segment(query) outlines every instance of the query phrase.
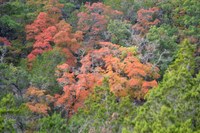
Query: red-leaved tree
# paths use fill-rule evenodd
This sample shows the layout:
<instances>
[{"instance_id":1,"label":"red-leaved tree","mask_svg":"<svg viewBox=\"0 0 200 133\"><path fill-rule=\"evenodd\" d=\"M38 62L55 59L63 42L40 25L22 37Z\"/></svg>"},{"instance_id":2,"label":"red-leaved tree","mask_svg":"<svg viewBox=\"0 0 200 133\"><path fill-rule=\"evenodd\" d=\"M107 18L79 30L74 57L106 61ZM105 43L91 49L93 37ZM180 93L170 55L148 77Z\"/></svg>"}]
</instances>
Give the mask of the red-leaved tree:
<instances>
[{"instance_id":1,"label":"red-leaved tree","mask_svg":"<svg viewBox=\"0 0 200 133\"><path fill-rule=\"evenodd\" d=\"M86 3L85 6L86 10L78 14L78 29L82 31L83 31L85 40L88 43L86 44L94 45L95 41L103 40L107 37L105 37L108 23L110 19L115 19L120 18L123 13L119 11L115 10L114 10L110 7L103 4L103 3L97 2L99 3L93 3L91 6L90 3Z\"/></svg>"},{"instance_id":2,"label":"red-leaved tree","mask_svg":"<svg viewBox=\"0 0 200 133\"><path fill-rule=\"evenodd\" d=\"M56 24L57 21L49 16L47 13L41 12L38 16L36 20L30 25L26 25L27 40L31 40L34 41L33 47L33 51L28 55L28 58L30 62L34 60L37 56L37 55L41 54L46 51L51 50L53 45L62 49L62 51L66 54L67 58L67 63L73 66L76 62L76 58L74 56L75 52L76 54L77 52L80 47L80 43L83 39L82 32L78 31L74 33L72 33L72 27L67 23L63 20L62 20L57 23Z\"/></svg>"},{"instance_id":3,"label":"red-leaved tree","mask_svg":"<svg viewBox=\"0 0 200 133\"><path fill-rule=\"evenodd\" d=\"M63 107L68 113L68 116L70 116L76 112L78 108L83 106L84 102L84 101L93 90L95 86L96 85L100 85L102 80L102 76L100 74L96 73L85 73L79 74L74 71L74 73L71 69L69 65L65 63L66 64L59 65L56 74L58 77L57 81L63 88L64 93L62 95L56 94L55 97L58 100L55 102L55 106Z\"/></svg>"},{"instance_id":4,"label":"red-leaved tree","mask_svg":"<svg viewBox=\"0 0 200 133\"><path fill-rule=\"evenodd\" d=\"M8 39L4 37L0 37L0 41L1 45L10 46L11 46L11 44L9 40L6 40Z\"/></svg>"},{"instance_id":5,"label":"red-leaved tree","mask_svg":"<svg viewBox=\"0 0 200 133\"><path fill-rule=\"evenodd\" d=\"M156 25L160 22L159 17L159 12L160 12L159 8L155 7L151 8L150 8L146 10L147 9L142 9L138 10L137 15L137 23L132 27L135 31L136 32L143 34L147 32L151 26Z\"/></svg>"},{"instance_id":6,"label":"red-leaved tree","mask_svg":"<svg viewBox=\"0 0 200 133\"><path fill-rule=\"evenodd\" d=\"M28 56L29 61L31 61L35 59L37 55L43 53L45 51L52 49L51 44L50 46L50 41L52 41L52 38L57 31L56 27L54 27L54 26L56 22L53 18L49 17L49 15L47 13L43 12L41 12L33 23L29 25L27 25L25 29L26 29L27 40L34 41L35 41L33 45L33 50Z\"/></svg>"},{"instance_id":7,"label":"red-leaved tree","mask_svg":"<svg viewBox=\"0 0 200 133\"><path fill-rule=\"evenodd\" d=\"M58 31L53 38L53 41L57 47L60 47L66 55L67 57L67 63L72 66L75 66L77 61L76 62L76 58L73 55L73 54L78 53L78 49L80 48L80 43L83 39L83 36L81 31L78 31L74 33L72 33L72 27L67 23L63 20L56 24Z\"/></svg>"}]
</instances>

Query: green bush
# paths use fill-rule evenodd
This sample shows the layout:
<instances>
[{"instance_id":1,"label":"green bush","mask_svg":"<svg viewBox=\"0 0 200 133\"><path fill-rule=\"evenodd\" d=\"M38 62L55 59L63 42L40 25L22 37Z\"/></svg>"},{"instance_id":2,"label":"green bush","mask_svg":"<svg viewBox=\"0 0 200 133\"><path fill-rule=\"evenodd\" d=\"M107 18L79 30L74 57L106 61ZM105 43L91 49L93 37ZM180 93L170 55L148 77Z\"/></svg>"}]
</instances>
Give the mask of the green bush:
<instances>
[{"instance_id":1,"label":"green bush","mask_svg":"<svg viewBox=\"0 0 200 133\"><path fill-rule=\"evenodd\" d=\"M48 132L55 133L67 132L67 128L66 121L64 118L62 118L60 114L57 114L55 113L51 116L44 117L40 119L39 120L39 125L38 123L39 129L37 132L40 133Z\"/></svg>"},{"instance_id":2,"label":"green bush","mask_svg":"<svg viewBox=\"0 0 200 133\"><path fill-rule=\"evenodd\" d=\"M21 31L22 27L20 24L13 20L10 16L5 15L1 17L0 18L0 30L1 28L0 32L0 36L7 37L10 39L16 39L18 35L19 31Z\"/></svg>"},{"instance_id":3,"label":"green bush","mask_svg":"<svg viewBox=\"0 0 200 133\"><path fill-rule=\"evenodd\" d=\"M181 32L185 34L185 35L192 36L198 38L199 38L200 29L198 28L200 25L200 17L199 12L200 14L200 7L199 9L200 4L199 0L172 0L168 1L163 1L157 4L162 9L163 15L163 22L167 23L172 24L180 28Z\"/></svg>"},{"instance_id":4,"label":"green bush","mask_svg":"<svg viewBox=\"0 0 200 133\"><path fill-rule=\"evenodd\" d=\"M8 94L1 97L0 98L0 132L23 132L23 128L22 126L21 128L19 123L24 122L26 121L21 121L21 116L25 115L24 113L26 112L26 108L22 105L18 103L17 102L12 94Z\"/></svg>"},{"instance_id":5,"label":"green bush","mask_svg":"<svg viewBox=\"0 0 200 133\"><path fill-rule=\"evenodd\" d=\"M104 85L100 87L96 87L94 93L86 100L85 105L82 109L81 109L70 119L68 124L68 128L70 132L120 132L122 131L122 127L125 116L129 115L130 117L134 117L134 111L136 107L131 101L128 97L120 98L115 97L113 93L111 93L108 84L106 80L105 79L104 84Z\"/></svg>"},{"instance_id":6,"label":"green bush","mask_svg":"<svg viewBox=\"0 0 200 133\"><path fill-rule=\"evenodd\" d=\"M152 45L156 45L156 49L154 52L154 57L149 61L154 64L155 64L159 67L161 71L161 75L163 75L164 71L168 68L168 66L174 59L174 57L177 51L178 46L177 42L178 36L177 37L178 32L179 31L175 28L169 25L164 24L159 27L154 26L152 27L151 28L147 34L147 39L151 42L153 42Z\"/></svg>"},{"instance_id":7,"label":"green bush","mask_svg":"<svg viewBox=\"0 0 200 133\"><path fill-rule=\"evenodd\" d=\"M125 14L124 15L123 17L127 20L131 21L132 23L136 23L137 17L137 11L142 8L143 8L147 9L155 6L158 1L156 0L147 0L149 1L145 0L103 0L103 1L106 5L110 6L114 9L121 11Z\"/></svg>"},{"instance_id":8,"label":"green bush","mask_svg":"<svg viewBox=\"0 0 200 133\"><path fill-rule=\"evenodd\" d=\"M119 20L111 20L109 24L108 23L108 28L107 28L109 33L111 36L111 42L115 44L118 44L122 46L129 46L130 44L128 42L129 38L130 40L131 34L131 25L127 23L123 22Z\"/></svg>"},{"instance_id":9,"label":"green bush","mask_svg":"<svg viewBox=\"0 0 200 133\"><path fill-rule=\"evenodd\" d=\"M147 132L151 133L152 132L159 132L168 133L175 132L173 133L188 132L186 133L199 132L200 130L200 108L199 104L200 92L199 84L200 78L200 73L196 75L196 79L194 76L194 68L195 64L193 55L194 51L194 46L187 42L189 41L185 41L180 45L180 49L177 55L177 57L173 64L167 70L163 80L157 88L152 90L147 96L147 102L137 110L137 115L133 122L133 126L134 132L146 133ZM127 127L123 130L129 129L132 127Z\"/></svg>"},{"instance_id":10,"label":"green bush","mask_svg":"<svg viewBox=\"0 0 200 133\"><path fill-rule=\"evenodd\" d=\"M1 92L0 97L2 94L2 96L9 93L14 93L19 96L22 97L22 90L26 89L29 85L28 75L27 71L23 68L19 66L20 67L15 67L11 64L8 65L3 63L0 63L0 88Z\"/></svg>"},{"instance_id":11,"label":"green bush","mask_svg":"<svg viewBox=\"0 0 200 133\"><path fill-rule=\"evenodd\" d=\"M54 50L46 52L41 55L38 56L35 61L33 61L31 70L29 72L29 78L31 85L35 86L35 87L43 89L47 89L51 92L58 92L60 89L56 80L55 74L55 70L57 65L62 63L65 61L66 61L65 55L61 53L62 52L58 49L54 49Z\"/></svg>"}]
</instances>

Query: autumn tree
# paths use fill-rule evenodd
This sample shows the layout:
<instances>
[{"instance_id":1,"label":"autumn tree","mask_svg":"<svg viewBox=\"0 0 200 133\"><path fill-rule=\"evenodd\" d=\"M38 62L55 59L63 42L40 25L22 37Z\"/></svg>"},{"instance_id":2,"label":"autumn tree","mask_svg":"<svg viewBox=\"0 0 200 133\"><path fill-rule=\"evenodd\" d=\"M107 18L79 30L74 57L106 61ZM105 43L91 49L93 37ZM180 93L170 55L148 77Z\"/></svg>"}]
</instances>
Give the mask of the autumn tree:
<instances>
[{"instance_id":1,"label":"autumn tree","mask_svg":"<svg viewBox=\"0 0 200 133\"><path fill-rule=\"evenodd\" d=\"M156 25L160 22L159 18L159 14L160 10L158 7L152 7L154 8L145 9L141 9L137 11L137 23L135 25L134 24L132 28L134 29L136 33L140 33L143 34L147 32L151 26Z\"/></svg>"},{"instance_id":2,"label":"autumn tree","mask_svg":"<svg viewBox=\"0 0 200 133\"><path fill-rule=\"evenodd\" d=\"M56 28L54 27L49 27L51 26L55 24L55 23L54 19L50 18L47 13L41 12L38 16L36 20L31 24L26 26L27 41L28 40L32 40L36 42L33 44L33 48L34 48L32 52L28 55L28 59L31 61L36 58L37 55L43 53L43 51L46 51L52 49L52 48L49 41L52 41L52 37L55 33L56 32Z\"/></svg>"},{"instance_id":3,"label":"autumn tree","mask_svg":"<svg viewBox=\"0 0 200 133\"><path fill-rule=\"evenodd\" d=\"M78 108L83 106L84 102L84 101L93 90L93 88L96 86L94 85L101 84L97 82L101 82L101 76L98 74L91 74L93 73L85 74L87 73L79 74L75 73L77 72L73 72L70 70L70 66L67 64L63 64L58 66L58 71L57 69L56 74L59 78L57 80L62 87L63 85L63 89L64 93L62 95L56 94L55 97L57 101L55 102L55 106L62 107L68 112L67 117L68 117L75 113L78 109Z\"/></svg>"},{"instance_id":4,"label":"autumn tree","mask_svg":"<svg viewBox=\"0 0 200 133\"><path fill-rule=\"evenodd\" d=\"M122 97L126 96L130 94L133 98L138 99L143 99L148 90L158 85L157 84L156 80L159 76L157 72L158 70L157 68L153 68L152 64L143 64L134 56L135 49L131 48L120 47L119 45L113 44L109 42L100 42L98 45L98 49L90 50L80 61L81 67L76 69L72 68L67 64L59 65L55 75L59 76L57 80L63 88L64 93L61 95L56 95L57 103L56 101L56 106L64 107L67 111L72 113L76 112L79 107L83 106L84 101L93 90L94 86L101 85L103 77L109 77L109 81L110 91L114 93L118 97Z\"/></svg>"},{"instance_id":5,"label":"autumn tree","mask_svg":"<svg viewBox=\"0 0 200 133\"><path fill-rule=\"evenodd\" d=\"M97 72L107 76L110 77L109 82L111 91L118 96L126 96L129 92L129 91L133 90L133 94L132 92L134 98L142 98L147 91L148 91L148 87L152 88L152 87L157 85L156 81L152 80L158 78L159 76L157 73L157 68L153 69L151 64L144 64L140 63L139 59L136 58L134 54L134 48L126 48L118 46L118 45L107 42L100 42L99 45L100 49L94 50L88 53L81 61L82 64L81 71L87 73L93 73ZM144 81L145 77L148 77L148 82ZM147 85L144 84L149 84ZM142 92L141 90L142 87Z\"/></svg>"},{"instance_id":6,"label":"autumn tree","mask_svg":"<svg viewBox=\"0 0 200 133\"><path fill-rule=\"evenodd\" d=\"M58 31L53 38L53 42L55 43L56 47L58 47L62 49L62 50L66 55L67 59L67 63L73 66L77 65L76 64L76 59L74 55L78 53L78 49L81 47L80 43L83 39L82 33L81 31L77 31L74 33L72 33L72 27L67 23L63 20L56 25Z\"/></svg>"},{"instance_id":7,"label":"autumn tree","mask_svg":"<svg viewBox=\"0 0 200 133\"><path fill-rule=\"evenodd\" d=\"M36 20L30 25L27 25L26 28L27 36L27 40L31 40L35 41L33 45L33 50L28 56L29 62L33 61L36 57L36 56L41 54L46 51L52 50L53 46L54 45L56 45L54 46L62 49L62 50L66 55L68 59L67 62L68 63L72 65L75 65L76 61L76 59L73 54L77 53L77 52L80 47L80 42L83 38L81 30L74 33L72 33L72 27L67 23L63 20L62 21L58 21L58 17L57 19L50 17L50 14L43 12L41 12L38 16Z\"/></svg>"},{"instance_id":8,"label":"autumn tree","mask_svg":"<svg viewBox=\"0 0 200 133\"><path fill-rule=\"evenodd\" d=\"M122 12L115 10L114 10L110 7L103 4L104 3L97 2L99 3L92 3L94 4L86 3L85 6L85 11L79 13L78 16L79 20L78 21L78 29L80 30L84 33L86 41L88 41L88 40L94 43L95 41L104 39L108 38L106 36L106 30L109 20L112 19L120 18L120 17L122 14Z\"/></svg>"},{"instance_id":9,"label":"autumn tree","mask_svg":"<svg viewBox=\"0 0 200 133\"><path fill-rule=\"evenodd\" d=\"M8 46L12 45L11 44L9 40L6 40L8 39L4 37L0 37L0 46L4 45Z\"/></svg>"},{"instance_id":10,"label":"autumn tree","mask_svg":"<svg viewBox=\"0 0 200 133\"><path fill-rule=\"evenodd\" d=\"M27 90L25 94L26 99L27 97L28 103L27 101L26 105L29 109L30 110L34 113L36 113L42 115L48 115L48 111L50 111L51 110L50 105L51 104L54 102L54 97L53 97L46 92L48 91L43 90L30 86Z\"/></svg>"},{"instance_id":11,"label":"autumn tree","mask_svg":"<svg viewBox=\"0 0 200 133\"><path fill-rule=\"evenodd\" d=\"M56 0L49 0L51 1L36 1L38 2L33 1L29 1L29 3L37 4L42 5L43 3L43 2L45 3L45 7L44 7L46 12L40 12L36 19L32 24L26 26L26 28L27 40L34 41L35 41L33 45L33 50L28 56L29 61L31 61L35 59L38 54L42 54L45 51L51 50L52 48L51 44L50 44L53 40L53 36L57 33L57 29L55 26L59 21L61 16L61 12L60 8L61 8L64 6L61 4Z\"/></svg>"}]
</instances>

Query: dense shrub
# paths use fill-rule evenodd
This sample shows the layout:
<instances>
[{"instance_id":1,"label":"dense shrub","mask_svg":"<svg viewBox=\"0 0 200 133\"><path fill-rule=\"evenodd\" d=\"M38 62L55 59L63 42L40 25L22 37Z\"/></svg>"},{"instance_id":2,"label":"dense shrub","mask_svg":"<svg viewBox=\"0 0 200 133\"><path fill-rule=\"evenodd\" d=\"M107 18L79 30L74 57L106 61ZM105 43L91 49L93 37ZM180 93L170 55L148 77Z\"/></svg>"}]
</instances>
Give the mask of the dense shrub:
<instances>
[{"instance_id":1,"label":"dense shrub","mask_svg":"<svg viewBox=\"0 0 200 133\"><path fill-rule=\"evenodd\" d=\"M30 84L36 87L43 89L47 89L52 92L56 92L60 90L59 89L56 79L55 75L54 77L54 72L55 70L57 65L66 61L65 57L66 56L62 54L59 49L55 49L51 51L45 53L40 56L37 57L35 61L32 62L32 66L30 71L28 72L30 73L29 76Z\"/></svg>"},{"instance_id":2,"label":"dense shrub","mask_svg":"<svg viewBox=\"0 0 200 133\"><path fill-rule=\"evenodd\" d=\"M200 129L199 124L199 108L199 84L196 82L199 82L199 73L193 78L194 72L194 59L193 55L194 51L194 46L187 42L189 41L184 41L181 45L176 59L172 65L168 69L166 73L162 82L159 87L153 90L148 94L147 98L147 102L137 110L137 115L133 122L134 127L127 127L128 130L134 130L134 132L164 132L168 133L173 132L199 132Z\"/></svg>"},{"instance_id":3,"label":"dense shrub","mask_svg":"<svg viewBox=\"0 0 200 133\"><path fill-rule=\"evenodd\" d=\"M128 114L134 117L135 114L134 111L136 107L135 106L128 97L120 98L115 97L109 90L108 81L104 80L104 84L100 87L96 87L94 92L88 98L85 103L85 106L81 109L70 119L68 124L68 128L70 132L122 132L122 126L126 115Z\"/></svg>"},{"instance_id":4,"label":"dense shrub","mask_svg":"<svg viewBox=\"0 0 200 133\"><path fill-rule=\"evenodd\" d=\"M109 23L107 28L109 33L111 36L111 42L115 44L118 44L122 46L130 46L130 44L128 43L131 36L131 25L128 23L121 21L117 20L113 20L112 22L112 19Z\"/></svg>"}]
</instances>

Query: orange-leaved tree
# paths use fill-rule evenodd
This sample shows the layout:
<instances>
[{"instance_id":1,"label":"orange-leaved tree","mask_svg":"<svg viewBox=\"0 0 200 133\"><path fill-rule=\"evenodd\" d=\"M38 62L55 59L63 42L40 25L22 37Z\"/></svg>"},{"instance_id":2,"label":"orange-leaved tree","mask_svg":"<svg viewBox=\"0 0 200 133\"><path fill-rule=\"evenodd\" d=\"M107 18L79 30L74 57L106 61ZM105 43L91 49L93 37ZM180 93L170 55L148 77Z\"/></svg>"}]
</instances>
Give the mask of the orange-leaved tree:
<instances>
[{"instance_id":1,"label":"orange-leaved tree","mask_svg":"<svg viewBox=\"0 0 200 133\"><path fill-rule=\"evenodd\" d=\"M78 107L82 107L85 100L90 93L93 92L94 87L101 84L104 77L108 77L109 79L110 91L114 93L116 96L120 97L130 95L136 99L143 99L148 90L156 86L157 84L156 80L159 76L157 67L156 69L150 64L142 64L139 59L135 55L132 49L124 47L120 47L119 45L113 44L109 42L98 42L98 49L90 50L80 61L81 65L77 68L72 68L67 64L59 65L56 72L57 80L63 88L64 94L55 96L56 100L55 106L60 106L65 108L70 115L77 111Z\"/></svg>"},{"instance_id":2,"label":"orange-leaved tree","mask_svg":"<svg viewBox=\"0 0 200 133\"><path fill-rule=\"evenodd\" d=\"M31 61L35 59L37 55L43 53L45 51L52 49L51 44L50 46L50 41L52 41L52 38L57 31L56 27L54 27L55 23L56 23L55 20L50 17L49 16L47 13L43 12L41 12L36 19L32 24L26 26L26 28L27 40L34 41L35 41L33 45L33 50L28 56L29 61Z\"/></svg>"},{"instance_id":3,"label":"orange-leaved tree","mask_svg":"<svg viewBox=\"0 0 200 133\"><path fill-rule=\"evenodd\" d=\"M76 61L76 59L73 54L77 53L78 49L80 48L80 44L79 44L82 40L83 38L82 33L83 32L79 31L72 33L72 27L67 23L63 20L57 22L57 20L51 17L48 13L42 12L38 15L38 16L36 20L31 24L26 26L27 40L34 41L33 47L33 51L28 55L28 58L30 62L35 59L37 55L41 54L46 51L51 50L53 45L57 47L61 48L66 55L68 59L67 62L71 65L75 65Z\"/></svg>"},{"instance_id":4,"label":"orange-leaved tree","mask_svg":"<svg viewBox=\"0 0 200 133\"><path fill-rule=\"evenodd\" d=\"M109 83L111 91L117 96L125 96L129 94L131 94L133 98L142 99L144 98L144 96L148 91L148 89L152 88L157 85L157 82L155 81L159 76L158 72L158 68L154 68L153 65L147 63L143 65L140 61L129 48L121 47L115 44L113 44L109 42L100 42L99 45L100 49L93 50L86 55L81 61L82 64L81 71L87 73L100 73L105 76L109 76Z\"/></svg>"},{"instance_id":5,"label":"orange-leaved tree","mask_svg":"<svg viewBox=\"0 0 200 133\"><path fill-rule=\"evenodd\" d=\"M64 63L66 64L59 65L57 71L56 70L56 75L58 78L57 80L60 85L63 86L63 91L65 92L61 95L57 94L55 96L56 99L55 106L61 107L65 109L68 113L68 117L75 113L78 109L78 108L83 106L84 102L84 101L93 90L95 86L101 84L102 78L102 77L100 74L96 73L97 74L91 73L83 73L79 74L75 71L73 72L68 64Z\"/></svg>"},{"instance_id":6,"label":"orange-leaved tree","mask_svg":"<svg viewBox=\"0 0 200 133\"><path fill-rule=\"evenodd\" d=\"M43 90L30 86L27 90L25 94L25 98L29 101L26 104L26 105L32 112L42 115L48 115L48 111L52 110L51 109L50 104L52 104L54 101L54 97L48 94L47 95L47 91Z\"/></svg>"},{"instance_id":7,"label":"orange-leaved tree","mask_svg":"<svg viewBox=\"0 0 200 133\"><path fill-rule=\"evenodd\" d=\"M70 65L74 66L76 63L76 59L73 55L73 54L78 53L78 50L80 47L81 46L80 43L83 39L83 36L81 31L77 31L74 33L72 33L72 27L67 23L63 20L56 24L58 31L53 38L53 41L57 47L61 48L63 51L67 56L67 63Z\"/></svg>"}]
</instances>

